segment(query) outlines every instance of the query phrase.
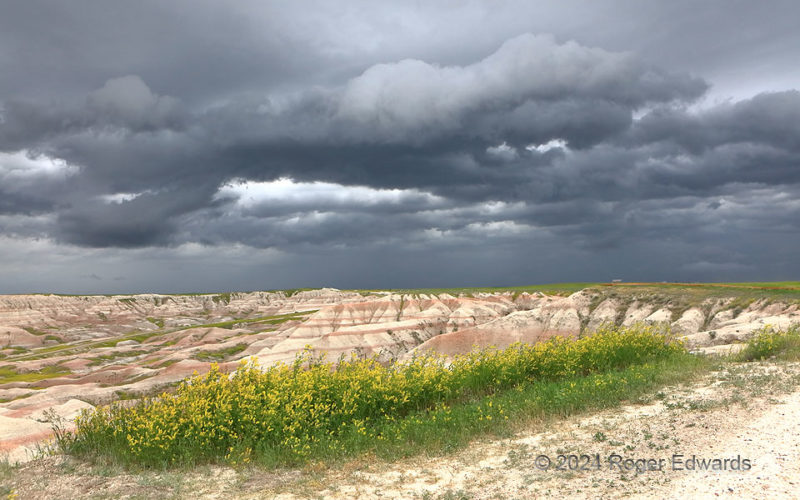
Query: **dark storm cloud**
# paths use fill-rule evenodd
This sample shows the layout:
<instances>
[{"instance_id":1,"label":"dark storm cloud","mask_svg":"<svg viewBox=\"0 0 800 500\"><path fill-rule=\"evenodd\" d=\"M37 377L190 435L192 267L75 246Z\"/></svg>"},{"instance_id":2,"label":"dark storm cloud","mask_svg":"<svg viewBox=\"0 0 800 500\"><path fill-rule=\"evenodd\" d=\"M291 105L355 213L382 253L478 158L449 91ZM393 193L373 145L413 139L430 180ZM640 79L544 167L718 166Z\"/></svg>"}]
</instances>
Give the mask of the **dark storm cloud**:
<instances>
[{"instance_id":1,"label":"dark storm cloud","mask_svg":"<svg viewBox=\"0 0 800 500\"><path fill-rule=\"evenodd\" d=\"M61 137L88 132L98 134L110 130L123 130L131 133L152 132L167 129L179 130L183 125L185 118L179 102L173 97L155 95L139 76L130 75L108 80L102 87L89 93L83 102L77 103L58 102L54 103L8 100L1 109L0 146L5 150L21 149L43 144Z\"/></svg>"},{"instance_id":2,"label":"dark storm cloud","mask_svg":"<svg viewBox=\"0 0 800 500\"><path fill-rule=\"evenodd\" d=\"M50 213L61 207L58 200L62 196L65 186L71 185L80 169L61 160L54 160L45 156L28 153L6 153L0 152L0 215L12 215L16 214L37 215Z\"/></svg>"},{"instance_id":3,"label":"dark storm cloud","mask_svg":"<svg viewBox=\"0 0 800 500\"><path fill-rule=\"evenodd\" d=\"M794 89L781 92L763 93L743 101L721 105L705 113L691 113L684 109L660 109L650 113L642 119L634 134L634 140L639 143L662 141L672 142L694 153L728 143L750 142L764 144L777 148L798 151L800 147L797 127L800 122L800 91Z\"/></svg>"},{"instance_id":4,"label":"dark storm cloud","mask_svg":"<svg viewBox=\"0 0 800 500\"><path fill-rule=\"evenodd\" d=\"M178 218L213 202L214 188L233 178L270 180L282 175L304 180L327 180L346 185L419 188L470 201L502 199L511 187L531 181L526 165L538 160L523 147L560 137L572 148L586 148L628 129L633 111L645 104L692 100L704 91L707 84L694 77L675 75L653 68L632 57L570 43L558 44L549 36L524 35L510 40L490 55L468 66L440 66L414 60L373 66L340 87L295 92L279 97L238 98L190 115L175 97L158 95L137 75L113 78L87 94L80 105L68 103L58 107L12 102L5 106L0 136L6 144L21 148L42 148L52 155L82 165L87 187L96 190L87 200L72 199L72 208L60 212L58 237L66 242L91 246L141 246L174 243ZM515 169L492 164L485 151L502 140L522 150L523 160ZM97 201L97 197L123 191L165 190L169 195L149 195L112 205Z\"/></svg>"},{"instance_id":5,"label":"dark storm cloud","mask_svg":"<svg viewBox=\"0 0 800 500\"><path fill-rule=\"evenodd\" d=\"M747 257L762 253L741 236L767 228L788 243L797 230L800 165L800 91L774 86L795 76L788 48L798 33L785 22L795 5L776 1L764 13L749 5L603 1L595 5L567 1L557 7L528 1L501 5L477 2L454 9L434 5L413 7L354 2L340 8L321 3L244 3L228 6L209 2L63 3L24 2L3 6L0 32L0 236L46 237L60 244L97 249L173 249L189 244L314 252L328 248L366 251L461 248L522 255L521 248L569 246L587 252L623 254L629 246L645 249L655 240L665 243L655 251L671 269L686 265L695 249L698 261L685 271L709 275L748 268ZM714 102L732 80L719 78L756 53L776 54L762 64L774 78L760 85L765 91ZM759 88L753 64L746 84ZM742 32L745 20L763 19ZM632 259L605 257L621 266ZM743 248L736 254L725 249L734 243ZM665 252L682 257L677 265Z\"/></svg>"},{"instance_id":6,"label":"dark storm cloud","mask_svg":"<svg viewBox=\"0 0 800 500\"><path fill-rule=\"evenodd\" d=\"M94 247L139 247L174 243L173 236L177 229L178 217L202 208L215 206L216 202L208 201L209 193L202 185L194 186L189 185L177 190L173 187L165 187L158 191L133 194L131 199L112 200L100 198L89 200L60 212L57 219L58 227L55 233L60 239L69 243Z\"/></svg>"},{"instance_id":7,"label":"dark storm cloud","mask_svg":"<svg viewBox=\"0 0 800 500\"><path fill-rule=\"evenodd\" d=\"M512 130L523 136L521 140L539 142L570 129L569 122L550 118L596 103L609 103L629 111L650 102L693 99L705 91L707 85L699 79L666 73L646 66L631 57L581 46L573 42L558 44L549 36L521 35L508 41L495 52L477 63L460 67L439 67L422 61L410 60L373 66L359 76L349 81L338 103L337 118L343 118L346 124L362 125L353 131L353 140L361 142L375 135L378 141L418 143L435 140L441 135L466 135L475 121L484 123L473 134L486 139L502 139L502 135ZM618 121L612 113L595 113L598 118L611 114L612 123ZM513 120L506 119L521 107ZM596 122L585 128L597 128Z\"/></svg>"},{"instance_id":8,"label":"dark storm cloud","mask_svg":"<svg viewBox=\"0 0 800 500\"><path fill-rule=\"evenodd\" d=\"M135 74L163 92L196 103L262 87L292 81L317 64L319 59L312 50L313 39L301 29L293 31L284 24L286 16L303 10L301 5L292 9L260 2L247 2L237 6L202 0L166 2L147 0L133 3L78 0L69 4L56 1L3 2L0 24L0 64L16 68L12 73L5 72L0 82L0 95L28 96L37 99L83 96L88 89L96 89L109 79Z\"/></svg>"}]
</instances>

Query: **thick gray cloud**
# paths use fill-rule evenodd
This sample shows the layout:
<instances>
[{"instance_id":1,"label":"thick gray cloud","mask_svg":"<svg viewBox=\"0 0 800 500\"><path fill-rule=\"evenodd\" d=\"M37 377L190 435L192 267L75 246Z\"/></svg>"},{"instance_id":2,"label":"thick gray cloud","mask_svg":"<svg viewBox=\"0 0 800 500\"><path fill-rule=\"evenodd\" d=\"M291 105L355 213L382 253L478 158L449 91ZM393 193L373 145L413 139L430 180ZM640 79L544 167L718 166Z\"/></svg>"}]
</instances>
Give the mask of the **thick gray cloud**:
<instances>
[{"instance_id":1,"label":"thick gray cloud","mask_svg":"<svg viewBox=\"0 0 800 500\"><path fill-rule=\"evenodd\" d=\"M790 278L800 265L784 248L797 244L800 214L800 92L790 84L796 76L797 31L786 20L797 10L793 3L772 1L769 9L744 3L718 4L607 1L594 3L472 3L449 7L351 2L333 8L324 2L272 3L69 3L29 2L4 4L0 26L0 104L0 237L7 238L7 261L29 244L52 269L53 286L93 291L159 288L264 288L301 285L398 286L606 279L627 273L638 279L703 279ZM214 255L242 272L210 274L207 281L167 276L159 270L208 261ZM9 292L47 285L0 269ZM284 269L277 285L255 285L255 268ZM119 272L95 272L90 255L115 266ZM778 243L769 247L750 242L757 233Z\"/></svg>"}]
</instances>

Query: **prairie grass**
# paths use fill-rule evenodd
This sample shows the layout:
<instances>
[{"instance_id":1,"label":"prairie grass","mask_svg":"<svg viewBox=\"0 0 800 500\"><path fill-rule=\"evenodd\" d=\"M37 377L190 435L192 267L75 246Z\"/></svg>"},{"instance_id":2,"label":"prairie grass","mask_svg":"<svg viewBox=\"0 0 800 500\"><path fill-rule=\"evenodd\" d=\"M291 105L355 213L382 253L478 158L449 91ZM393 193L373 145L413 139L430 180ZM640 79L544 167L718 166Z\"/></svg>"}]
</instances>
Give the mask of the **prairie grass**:
<instances>
[{"instance_id":1,"label":"prairie grass","mask_svg":"<svg viewBox=\"0 0 800 500\"><path fill-rule=\"evenodd\" d=\"M262 369L253 362L243 361L231 377L221 372L215 364L209 373L185 381L174 394L162 394L129 406L115 404L80 415L74 432L57 431L59 445L67 453L134 466L163 466L221 462L233 465L254 462L269 466L301 464L313 460L332 460L368 451L383 456L398 456L423 450L444 451L465 445L472 437L489 432L499 432L527 419L566 414L583 409L608 406L637 395L672 378L686 376L703 360L688 355L681 344L662 331L644 327L624 329L609 328L577 341L558 337L535 345L517 344L503 350L476 351L448 362L445 358L428 355L386 367L371 359L352 357L333 364L304 351L291 365L279 364Z\"/></svg>"},{"instance_id":2,"label":"prairie grass","mask_svg":"<svg viewBox=\"0 0 800 500\"><path fill-rule=\"evenodd\" d=\"M750 361L761 360L774 357L786 360L795 360L800 359L800 328L797 324L785 330L776 330L772 327L768 326L758 331L751 337L746 346L738 355L739 361Z\"/></svg>"},{"instance_id":3,"label":"prairie grass","mask_svg":"<svg viewBox=\"0 0 800 500\"><path fill-rule=\"evenodd\" d=\"M354 290L360 293L367 294L379 291L391 291L395 293L416 295L423 294L432 294L436 295L447 293L456 296L462 295L472 296L481 293L493 293L512 292L515 296L524 292L531 293L540 292L555 295L567 295L588 288L599 286L599 283L593 283L583 282L581 283L559 283L523 286L491 287L470 287L436 288L402 289L380 290Z\"/></svg>"}]
</instances>

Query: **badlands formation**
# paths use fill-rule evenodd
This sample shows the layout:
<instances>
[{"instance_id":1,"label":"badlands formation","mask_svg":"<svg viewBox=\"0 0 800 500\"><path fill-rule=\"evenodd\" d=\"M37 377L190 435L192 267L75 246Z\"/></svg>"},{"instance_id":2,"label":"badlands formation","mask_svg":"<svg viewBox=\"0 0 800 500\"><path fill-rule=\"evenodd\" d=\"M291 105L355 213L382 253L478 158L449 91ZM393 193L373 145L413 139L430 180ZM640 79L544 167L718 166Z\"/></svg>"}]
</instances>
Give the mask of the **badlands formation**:
<instances>
[{"instance_id":1,"label":"badlands formation","mask_svg":"<svg viewBox=\"0 0 800 500\"><path fill-rule=\"evenodd\" d=\"M638 323L668 324L695 352L718 353L735 350L753 331L769 324L780 329L800 321L797 302L714 296L691 302L674 295L661 295L650 292L620 294L608 287L598 287L563 296L523 293L479 293L475 295L362 293L325 289L292 293L266 292L196 295L70 296L36 295L0 296L0 452L14 462L30 459L38 443L52 435L50 420L55 416L69 421L83 409L117 400L128 400L167 389L195 372L204 373L214 361L226 370L234 370L242 358L256 357L262 366L280 362L291 363L304 348L332 360L353 354L379 357L383 361L402 360L430 350L451 356L480 346L502 348L518 341L533 343L554 336L586 335L605 324L630 325Z\"/></svg>"}]
</instances>

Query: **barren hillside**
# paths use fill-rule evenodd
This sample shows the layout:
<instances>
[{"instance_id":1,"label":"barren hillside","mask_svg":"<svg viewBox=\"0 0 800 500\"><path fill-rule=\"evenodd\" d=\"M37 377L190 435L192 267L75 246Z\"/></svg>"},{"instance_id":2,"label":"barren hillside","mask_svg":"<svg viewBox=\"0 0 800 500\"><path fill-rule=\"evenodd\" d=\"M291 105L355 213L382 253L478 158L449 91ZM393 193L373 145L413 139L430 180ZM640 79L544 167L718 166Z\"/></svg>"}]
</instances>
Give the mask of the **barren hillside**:
<instances>
[{"instance_id":1,"label":"barren hillside","mask_svg":"<svg viewBox=\"0 0 800 500\"><path fill-rule=\"evenodd\" d=\"M242 358L254 356L264 365L292 361L303 348L327 355L332 361L343 355L375 355L384 362L406 359L418 352L431 350L450 355L467 352L476 347L504 347L516 341L533 343L550 337L587 335L604 324L664 323L684 338L691 349L707 352L734 351L754 330L769 324L781 328L800 320L797 301L782 298L717 294L701 296L633 288L625 289L600 287L561 296L522 292L488 293L359 293L325 289L294 293L268 292L173 296L155 295L73 297L40 295L0 296L0 448L13 461L27 460L34 445L50 435L49 412L70 420L82 409L120 399L131 399L168 388L195 372L203 373L216 361L226 370L233 370Z\"/></svg>"}]
</instances>

